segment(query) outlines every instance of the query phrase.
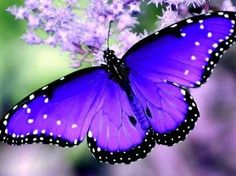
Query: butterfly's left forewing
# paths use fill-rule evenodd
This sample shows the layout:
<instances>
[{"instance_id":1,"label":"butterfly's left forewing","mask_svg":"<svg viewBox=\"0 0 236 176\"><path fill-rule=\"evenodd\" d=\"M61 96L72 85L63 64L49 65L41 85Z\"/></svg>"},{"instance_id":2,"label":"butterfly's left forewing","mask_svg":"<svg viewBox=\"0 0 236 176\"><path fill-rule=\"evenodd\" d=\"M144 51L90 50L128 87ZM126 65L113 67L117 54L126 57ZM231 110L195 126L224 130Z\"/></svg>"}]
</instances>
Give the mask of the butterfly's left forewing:
<instances>
[{"instance_id":1,"label":"butterfly's left forewing","mask_svg":"<svg viewBox=\"0 0 236 176\"><path fill-rule=\"evenodd\" d=\"M78 145L85 137L95 112L94 110L108 79L107 74L100 66L96 68L91 68L78 71L60 79L42 88L25 98L12 109L8 113L5 117L1 119L0 126L0 140L6 143L16 145L36 143L53 144L65 147L68 146Z\"/></svg>"}]
</instances>

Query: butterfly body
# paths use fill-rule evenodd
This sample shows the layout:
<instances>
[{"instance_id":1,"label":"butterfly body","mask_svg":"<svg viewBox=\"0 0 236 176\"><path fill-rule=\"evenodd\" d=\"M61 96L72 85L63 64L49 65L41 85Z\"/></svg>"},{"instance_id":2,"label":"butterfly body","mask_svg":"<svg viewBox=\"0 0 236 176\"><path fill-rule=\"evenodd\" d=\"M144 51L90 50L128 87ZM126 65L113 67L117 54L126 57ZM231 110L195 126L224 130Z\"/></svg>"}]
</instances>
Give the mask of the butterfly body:
<instances>
[{"instance_id":1,"label":"butterfly body","mask_svg":"<svg viewBox=\"0 0 236 176\"><path fill-rule=\"evenodd\" d=\"M139 121L141 125L144 130L148 130L148 128L150 128L149 122L145 113L144 109L141 104L137 97L136 98L136 93L134 93L134 91L131 87L130 82L128 76L129 76L129 72L128 67L127 67L122 59L118 59L113 50L107 49L108 50L104 51L104 60L106 61L107 65L104 65L104 68L107 70L111 77L113 79L117 82L118 82L121 87L122 87L126 94L132 109L135 115L135 117L134 117L130 115L129 118L131 122L135 125L137 120ZM137 118L137 119L135 118L136 116Z\"/></svg>"},{"instance_id":2,"label":"butterfly body","mask_svg":"<svg viewBox=\"0 0 236 176\"><path fill-rule=\"evenodd\" d=\"M157 143L170 146L184 140L186 136L193 128L199 116L199 112L196 104L188 89L198 87L207 81L216 64L229 47L236 41L235 25L236 13L232 12L214 12L203 15L192 17L172 25L145 38L129 49L121 59L117 58L113 50L107 49L104 53L104 60L107 64L77 71L59 79L50 84L43 87L21 101L8 112L0 122L0 140L8 144L17 145L37 143L50 144L66 147L79 145L87 135L88 146L93 155L101 162L116 163L129 163L145 157Z\"/></svg>"}]
</instances>

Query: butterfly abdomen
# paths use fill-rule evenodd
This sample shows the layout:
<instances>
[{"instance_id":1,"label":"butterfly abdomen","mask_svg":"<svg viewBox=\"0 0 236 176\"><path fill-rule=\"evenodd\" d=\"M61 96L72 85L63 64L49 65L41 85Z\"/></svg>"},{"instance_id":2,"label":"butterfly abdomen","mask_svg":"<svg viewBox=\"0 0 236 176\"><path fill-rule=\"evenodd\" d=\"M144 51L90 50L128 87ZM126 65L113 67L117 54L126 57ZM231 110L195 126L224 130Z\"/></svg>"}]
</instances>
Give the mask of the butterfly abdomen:
<instances>
[{"instance_id":1,"label":"butterfly abdomen","mask_svg":"<svg viewBox=\"0 0 236 176\"><path fill-rule=\"evenodd\" d=\"M142 129L146 130L149 129L150 125L150 124L146 116L142 106L140 102L134 94L132 97L132 100L130 100L131 107L134 113L142 128Z\"/></svg>"}]
</instances>

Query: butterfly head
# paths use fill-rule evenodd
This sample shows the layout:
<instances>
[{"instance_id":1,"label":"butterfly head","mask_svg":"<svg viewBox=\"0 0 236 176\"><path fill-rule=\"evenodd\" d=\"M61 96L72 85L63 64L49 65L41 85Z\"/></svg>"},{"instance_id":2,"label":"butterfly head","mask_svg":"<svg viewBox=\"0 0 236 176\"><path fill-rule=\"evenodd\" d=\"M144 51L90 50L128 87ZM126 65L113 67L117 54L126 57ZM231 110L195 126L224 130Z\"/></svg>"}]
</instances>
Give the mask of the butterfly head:
<instances>
[{"instance_id":1,"label":"butterfly head","mask_svg":"<svg viewBox=\"0 0 236 176\"><path fill-rule=\"evenodd\" d=\"M116 56L115 54L115 51L114 50L110 50L109 48L106 50L105 50L103 55L105 62L109 63L110 62L118 58Z\"/></svg>"}]
</instances>

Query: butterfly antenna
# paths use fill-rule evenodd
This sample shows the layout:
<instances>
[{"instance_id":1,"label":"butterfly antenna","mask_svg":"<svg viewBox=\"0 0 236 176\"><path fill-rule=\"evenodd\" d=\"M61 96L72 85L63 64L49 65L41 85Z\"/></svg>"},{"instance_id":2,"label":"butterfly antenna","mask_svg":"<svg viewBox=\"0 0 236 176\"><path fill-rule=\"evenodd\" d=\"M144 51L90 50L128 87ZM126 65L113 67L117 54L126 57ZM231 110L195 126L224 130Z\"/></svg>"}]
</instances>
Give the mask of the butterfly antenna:
<instances>
[{"instance_id":1,"label":"butterfly antenna","mask_svg":"<svg viewBox=\"0 0 236 176\"><path fill-rule=\"evenodd\" d=\"M104 52L104 51L94 46L88 45L87 47L92 50L95 51L95 50Z\"/></svg>"},{"instance_id":2,"label":"butterfly antenna","mask_svg":"<svg viewBox=\"0 0 236 176\"><path fill-rule=\"evenodd\" d=\"M113 21L111 20L109 23L108 31L107 42L108 50L109 48L109 42L110 32L111 26Z\"/></svg>"}]
</instances>

